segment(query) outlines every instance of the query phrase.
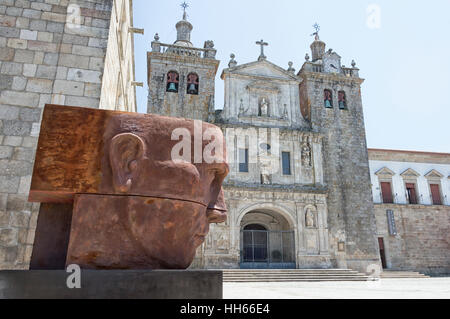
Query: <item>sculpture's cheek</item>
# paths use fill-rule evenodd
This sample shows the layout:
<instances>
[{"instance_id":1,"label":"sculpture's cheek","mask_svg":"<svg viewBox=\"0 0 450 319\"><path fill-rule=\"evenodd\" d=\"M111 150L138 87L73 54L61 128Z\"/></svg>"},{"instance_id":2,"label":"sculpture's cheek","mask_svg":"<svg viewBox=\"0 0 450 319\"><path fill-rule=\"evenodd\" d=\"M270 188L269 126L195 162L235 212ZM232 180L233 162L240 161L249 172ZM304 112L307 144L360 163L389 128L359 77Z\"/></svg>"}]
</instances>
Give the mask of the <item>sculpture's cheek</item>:
<instances>
[{"instance_id":1,"label":"sculpture's cheek","mask_svg":"<svg viewBox=\"0 0 450 319\"><path fill-rule=\"evenodd\" d=\"M167 263L167 268L187 268L192 261L195 255L196 248L202 244L209 230L209 224L206 217L206 208L201 205L189 202L175 200L161 199L155 199L150 202L141 199L138 197L131 200L128 214L129 226L132 237L150 258L158 256Z\"/></svg>"}]
</instances>

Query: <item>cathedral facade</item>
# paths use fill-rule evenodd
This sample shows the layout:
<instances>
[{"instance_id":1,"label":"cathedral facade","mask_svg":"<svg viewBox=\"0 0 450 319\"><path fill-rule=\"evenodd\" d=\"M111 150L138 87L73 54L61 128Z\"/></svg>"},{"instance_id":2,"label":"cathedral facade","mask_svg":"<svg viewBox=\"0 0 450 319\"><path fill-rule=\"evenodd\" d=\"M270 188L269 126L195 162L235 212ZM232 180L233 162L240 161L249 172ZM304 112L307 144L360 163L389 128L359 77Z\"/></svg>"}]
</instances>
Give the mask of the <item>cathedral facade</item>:
<instances>
[{"instance_id":1,"label":"cathedral facade","mask_svg":"<svg viewBox=\"0 0 450 319\"><path fill-rule=\"evenodd\" d=\"M232 54L227 68L221 74L225 89L225 102L223 110L214 111L214 82L219 62L215 58L215 51L213 41L206 41L203 48L195 48L190 41L191 24L185 17L177 24L177 38L174 44L161 43L157 33L148 56L148 80L149 86L148 113L191 118L211 122L221 127L226 137L230 172L224 184L225 197L229 212L227 223L213 225L205 242L199 249L193 267L204 268L351 268L365 272L370 267L382 267L378 248L362 107L360 86L362 82L354 62L351 67L341 66L341 56L331 50L327 51L317 32L311 47L311 58L308 54L299 72L295 71L290 61L285 69L270 62L264 54L264 40L256 42L261 46L261 53L256 61L239 65Z\"/></svg>"},{"instance_id":2,"label":"cathedral facade","mask_svg":"<svg viewBox=\"0 0 450 319\"><path fill-rule=\"evenodd\" d=\"M367 149L361 98L362 79L354 61L347 67L343 66L339 55L326 47L317 33L303 64L297 73L290 61L285 68L271 63L264 53L265 41L256 41L261 48L260 56L253 62L239 65L233 54L226 68L218 74L218 62L213 41L205 41L203 47L195 47L191 41L192 24L184 17L176 24L177 34L176 42L163 43L157 33L148 53L148 113L196 119L213 123L221 127L226 137L230 172L224 183L224 193L228 211L227 223L213 225L204 243L198 250L192 268L351 268L365 273L380 269L413 270L431 274L450 274L450 154L444 153ZM46 103L136 112L136 86L144 85L134 80L134 34L144 32L133 25L133 0L92 0L87 1L0 1L0 174L0 269L29 269L33 250L35 229L40 216L72 211L72 204L44 205L27 202L43 107ZM223 80L226 95L223 110L215 110L215 80L218 75Z\"/></svg>"}]
</instances>

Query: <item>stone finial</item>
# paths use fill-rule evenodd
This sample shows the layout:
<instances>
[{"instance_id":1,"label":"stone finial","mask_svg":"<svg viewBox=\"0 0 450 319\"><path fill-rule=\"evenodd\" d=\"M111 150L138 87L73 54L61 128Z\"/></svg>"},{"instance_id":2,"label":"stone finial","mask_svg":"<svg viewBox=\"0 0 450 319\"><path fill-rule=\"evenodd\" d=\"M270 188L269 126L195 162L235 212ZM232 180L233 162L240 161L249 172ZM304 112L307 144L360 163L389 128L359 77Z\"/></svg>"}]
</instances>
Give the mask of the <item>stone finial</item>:
<instances>
[{"instance_id":1,"label":"stone finial","mask_svg":"<svg viewBox=\"0 0 450 319\"><path fill-rule=\"evenodd\" d=\"M351 64L354 69L356 65L356 63L353 59L351 63Z\"/></svg>"},{"instance_id":2,"label":"stone finial","mask_svg":"<svg viewBox=\"0 0 450 319\"><path fill-rule=\"evenodd\" d=\"M295 68L291 67L293 66L293 62L289 61L288 63L288 67L287 71L289 72L293 72L293 73L295 72Z\"/></svg>"},{"instance_id":3,"label":"stone finial","mask_svg":"<svg viewBox=\"0 0 450 319\"><path fill-rule=\"evenodd\" d=\"M159 40L160 39L158 33L156 33L154 37L154 41L152 41L151 45L153 53L154 52L161 52L161 46Z\"/></svg>"},{"instance_id":4,"label":"stone finial","mask_svg":"<svg viewBox=\"0 0 450 319\"><path fill-rule=\"evenodd\" d=\"M306 53L305 58L305 60L309 62L310 57L308 53Z\"/></svg>"},{"instance_id":5,"label":"stone finial","mask_svg":"<svg viewBox=\"0 0 450 319\"><path fill-rule=\"evenodd\" d=\"M216 55L217 50L215 49L214 48L214 43L212 40L208 40L204 42L204 49L206 49L205 54L204 52L204 57L207 58L214 59Z\"/></svg>"},{"instance_id":6,"label":"stone finial","mask_svg":"<svg viewBox=\"0 0 450 319\"><path fill-rule=\"evenodd\" d=\"M237 65L237 61L233 58L235 58L235 54L231 53L233 54L230 54L230 58L231 58L228 64L229 68L233 68L234 67Z\"/></svg>"},{"instance_id":7,"label":"stone finial","mask_svg":"<svg viewBox=\"0 0 450 319\"><path fill-rule=\"evenodd\" d=\"M204 42L204 48L205 48L209 49L214 48L214 42L212 40L208 40Z\"/></svg>"},{"instance_id":8,"label":"stone finial","mask_svg":"<svg viewBox=\"0 0 450 319\"><path fill-rule=\"evenodd\" d=\"M328 54L331 54L333 51L333 49L331 48L328 49Z\"/></svg>"}]
</instances>

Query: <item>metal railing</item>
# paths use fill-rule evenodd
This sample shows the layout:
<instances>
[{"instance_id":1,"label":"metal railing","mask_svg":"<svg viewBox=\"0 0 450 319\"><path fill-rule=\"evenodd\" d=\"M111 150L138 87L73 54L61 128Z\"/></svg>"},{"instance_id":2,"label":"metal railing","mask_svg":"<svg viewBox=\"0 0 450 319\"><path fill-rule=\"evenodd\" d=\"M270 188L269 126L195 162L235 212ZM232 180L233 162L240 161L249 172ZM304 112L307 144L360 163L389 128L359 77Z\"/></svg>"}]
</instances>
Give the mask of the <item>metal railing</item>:
<instances>
[{"instance_id":1,"label":"metal railing","mask_svg":"<svg viewBox=\"0 0 450 319\"><path fill-rule=\"evenodd\" d=\"M192 47L180 46L172 44L167 44L154 41L152 44L152 52L175 54L181 56L185 56L203 58L215 58L216 53L216 49L212 48L196 48Z\"/></svg>"},{"instance_id":2,"label":"metal railing","mask_svg":"<svg viewBox=\"0 0 450 319\"><path fill-rule=\"evenodd\" d=\"M309 72L315 72L320 73L324 72L324 68L322 64L317 64L313 62L305 62L304 67L303 65L303 70ZM359 69L357 68L341 66L341 74L345 75L347 77L359 77Z\"/></svg>"},{"instance_id":3,"label":"metal railing","mask_svg":"<svg viewBox=\"0 0 450 319\"><path fill-rule=\"evenodd\" d=\"M295 268L295 238L294 231L278 231L256 230L241 230L241 268Z\"/></svg>"}]
</instances>

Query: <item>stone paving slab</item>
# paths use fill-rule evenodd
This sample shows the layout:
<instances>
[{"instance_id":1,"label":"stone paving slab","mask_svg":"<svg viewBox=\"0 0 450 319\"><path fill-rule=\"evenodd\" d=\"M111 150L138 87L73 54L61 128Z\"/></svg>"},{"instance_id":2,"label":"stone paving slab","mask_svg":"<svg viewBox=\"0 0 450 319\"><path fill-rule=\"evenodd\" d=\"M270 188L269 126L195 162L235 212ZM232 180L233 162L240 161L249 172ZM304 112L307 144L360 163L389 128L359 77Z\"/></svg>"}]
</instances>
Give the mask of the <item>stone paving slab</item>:
<instances>
[{"instance_id":1,"label":"stone paving slab","mask_svg":"<svg viewBox=\"0 0 450 319\"><path fill-rule=\"evenodd\" d=\"M382 279L378 281L360 282L295 282L253 283L223 283L223 298L228 299L331 299L415 299L445 299L450 298L450 277L438 277L440 278L400 279Z\"/></svg>"}]
</instances>

